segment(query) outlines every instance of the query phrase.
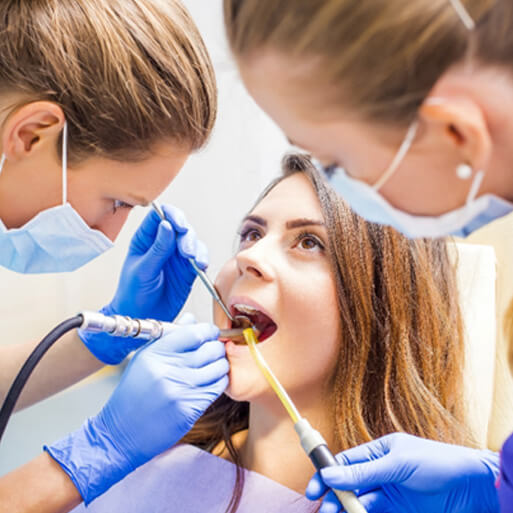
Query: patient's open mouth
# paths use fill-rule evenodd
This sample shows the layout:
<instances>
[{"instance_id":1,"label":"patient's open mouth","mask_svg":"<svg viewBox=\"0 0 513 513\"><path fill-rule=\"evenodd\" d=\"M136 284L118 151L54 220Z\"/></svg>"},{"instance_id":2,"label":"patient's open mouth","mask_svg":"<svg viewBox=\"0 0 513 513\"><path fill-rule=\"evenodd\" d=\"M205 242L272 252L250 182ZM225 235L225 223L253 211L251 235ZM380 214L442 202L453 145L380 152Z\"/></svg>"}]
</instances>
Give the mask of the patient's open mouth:
<instances>
[{"instance_id":1,"label":"patient's open mouth","mask_svg":"<svg viewBox=\"0 0 513 513\"><path fill-rule=\"evenodd\" d=\"M253 307L245 304L237 303L232 306L232 312L234 316L242 316L248 318L251 322L251 323L260 333L258 337L259 341L262 342L273 335L278 328L276 324L268 315Z\"/></svg>"}]
</instances>

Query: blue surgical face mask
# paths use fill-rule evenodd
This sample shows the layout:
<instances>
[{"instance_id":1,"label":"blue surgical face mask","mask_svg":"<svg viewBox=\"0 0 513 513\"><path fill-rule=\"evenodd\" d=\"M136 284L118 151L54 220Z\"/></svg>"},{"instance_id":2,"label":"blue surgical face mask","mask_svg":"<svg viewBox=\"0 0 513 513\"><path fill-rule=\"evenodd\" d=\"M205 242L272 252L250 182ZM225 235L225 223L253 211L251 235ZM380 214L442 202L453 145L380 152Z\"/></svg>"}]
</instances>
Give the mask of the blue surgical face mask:
<instances>
[{"instance_id":1,"label":"blue surgical face mask","mask_svg":"<svg viewBox=\"0 0 513 513\"><path fill-rule=\"evenodd\" d=\"M67 201L67 127L65 123L63 131L62 144L62 185L63 193L62 204L42 211L20 228L8 229L0 219L0 265L16 272L23 273L48 273L72 271L84 265L113 246L112 242L101 232L90 228ZM0 162L0 175L5 163L5 154Z\"/></svg>"},{"instance_id":2,"label":"blue surgical face mask","mask_svg":"<svg viewBox=\"0 0 513 513\"><path fill-rule=\"evenodd\" d=\"M416 122L411 125L401 146L390 166L375 184L371 185L351 177L342 169L338 168L328 170L324 169L333 188L348 202L355 212L369 221L391 226L411 238L419 238L426 237L433 238L451 235L465 237L485 225L501 217L513 212L513 203L491 194L483 195L476 199L484 174L482 170L474 173L465 205L459 208L439 216L422 216L412 215L395 208L379 193L379 189L384 185L397 169L412 144L417 128Z\"/></svg>"}]
</instances>

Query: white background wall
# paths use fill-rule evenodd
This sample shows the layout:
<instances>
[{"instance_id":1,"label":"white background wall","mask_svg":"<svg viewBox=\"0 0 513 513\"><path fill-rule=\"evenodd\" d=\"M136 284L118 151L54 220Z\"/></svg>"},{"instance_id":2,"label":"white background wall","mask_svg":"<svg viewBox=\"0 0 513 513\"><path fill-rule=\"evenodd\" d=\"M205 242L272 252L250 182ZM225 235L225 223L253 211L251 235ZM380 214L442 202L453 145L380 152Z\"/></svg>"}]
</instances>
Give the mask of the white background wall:
<instances>
[{"instance_id":1,"label":"white background wall","mask_svg":"<svg viewBox=\"0 0 513 513\"><path fill-rule=\"evenodd\" d=\"M211 261L209 274L212 278L233 251L236 229L240 220L264 186L279 172L279 162L288 145L278 130L247 95L238 77L224 38L220 0L185 0L186 4L197 23L208 47L216 70L219 89L219 115L213 136L207 148L189 159L183 171L158 200L172 203L183 209L199 235L209 246ZM139 208L132 212L118 240L115 248L75 273L66 275L22 276L0 268L0 345L40 338L57 323L83 309L96 309L109 301L115 290L119 273L130 238L148 209ZM97 411L115 381L111 378L64 394L15 415L0 449L0 474L38 453L43 442L49 442L79 424L84 417ZM202 320L211 320L211 299L198 281L186 308Z\"/></svg>"}]
</instances>

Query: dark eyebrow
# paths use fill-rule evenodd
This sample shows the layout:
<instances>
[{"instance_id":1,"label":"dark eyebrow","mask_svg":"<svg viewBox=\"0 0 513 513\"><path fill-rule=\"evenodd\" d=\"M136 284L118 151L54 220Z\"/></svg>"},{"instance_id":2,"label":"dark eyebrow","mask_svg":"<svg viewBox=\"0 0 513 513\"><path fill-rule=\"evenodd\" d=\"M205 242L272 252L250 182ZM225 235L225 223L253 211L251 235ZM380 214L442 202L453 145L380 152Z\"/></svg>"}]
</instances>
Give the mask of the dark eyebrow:
<instances>
[{"instance_id":1,"label":"dark eyebrow","mask_svg":"<svg viewBox=\"0 0 513 513\"><path fill-rule=\"evenodd\" d=\"M322 221L315 220L303 218L299 219L297 219L289 221L286 223L286 228L289 229L293 229L308 226L325 226L325 223Z\"/></svg>"},{"instance_id":2,"label":"dark eyebrow","mask_svg":"<svg viewBox=\"0 0 513 513\"><path fill-rule=\"evenodd\" d=\"M320 226L324 227L325 223L322 221L305 218L300 218L292 220L286 222L286 228L290 230L307 226ZM266 220L259 216L250 215L244 218L243 223L249 221L266 228L268 224Z\"/></svg>"},{"instance_id":3,"label":"dark eyebrow","mask_svg":"<svg viewBox=\"0 0 513 513\"><path fill-rule=\"evenodd\" d=\"M267 221L261 217L252 215L249 215L244 218L242 222L244 223L248 221L250 221L258 225L263 227L267 227Z\"/></svg>"}]
</instances>

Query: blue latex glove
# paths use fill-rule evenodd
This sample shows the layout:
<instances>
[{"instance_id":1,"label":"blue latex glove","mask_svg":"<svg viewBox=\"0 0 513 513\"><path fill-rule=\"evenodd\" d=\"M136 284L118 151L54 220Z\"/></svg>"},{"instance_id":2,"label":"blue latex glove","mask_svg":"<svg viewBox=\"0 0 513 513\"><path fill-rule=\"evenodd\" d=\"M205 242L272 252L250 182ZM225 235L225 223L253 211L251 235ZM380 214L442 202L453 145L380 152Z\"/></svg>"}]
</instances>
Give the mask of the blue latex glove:
<instances>
[{"instance_id":1,"label":"blue latex glove","mask_svg":"<svg viewBox=\"0 0 513 513\"><path fill-rule=\"evenodd\" d=\"M474 449L427 440L405 434L395 433L346 451L336 456L342 466L323 469L320 476L316 473L307 487L306 496L312 500L318 500L330 488L355 491L368 513L499 513L499 507L495 483L499 470L499 455L491 451ZM342 510L333 492L329 490L323 502L320 513L334 513Z\"/></svg>"},{"instance_id":2,"label":"blue latex glove","mask_svg":"<svg viewBox=\"0 0 513 513\"><path fill-rule=\"evenodd\" d=\"M143 318L151 318L170 322L175 319L189 296L196 274L187 258L192 257L201 269L206 269L208 258L206 246L197 239L194 231L187 222L183 213L178 209L169 205L162 205L167 221L162 221L155 211L149 212L133 237L122 269L118 287L112 302L100 311L107 315L115 314ZM132 351L138 348L143 342L137 339L115 338L103 333L87 333L79 330L79 337L93 354L104 363L113 364L119 363Z\"/></svg>"},{"instance_id":3,"label":"blue latex glove","mask_svg":"<svg viewBox=\"0 0 513 513\"><path fill-rule=\"evenodd\" d=\"M504 444L501 451L501 466L500 485L498 490L500 506L501 506L501 512L505 513L513 511L513 435L511 435Z\"/></svg>"},{"instance_id":4,"label":"blue latex glove","mask_svg":"<svg viewBox=\"0 0 513 513\"><path fill-rule=\"evenodd\" d=\"M61 466L70 477L87 504L136 468L175 444L186 434L211 403L223 392L227 385L229 365L225 357L224 344L216 340L219 333L218 327L208 324L191 324L177 329L138 351L128 366L111 398L98 415L87 420L80 429L60 441L45 449Z\"/></svg>"}]
</instances>

